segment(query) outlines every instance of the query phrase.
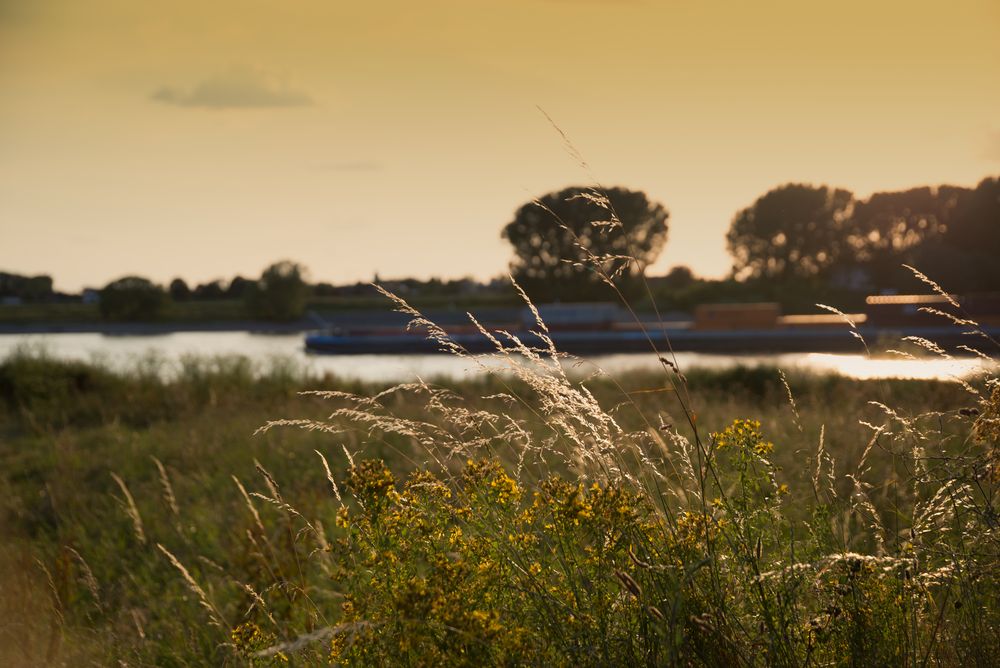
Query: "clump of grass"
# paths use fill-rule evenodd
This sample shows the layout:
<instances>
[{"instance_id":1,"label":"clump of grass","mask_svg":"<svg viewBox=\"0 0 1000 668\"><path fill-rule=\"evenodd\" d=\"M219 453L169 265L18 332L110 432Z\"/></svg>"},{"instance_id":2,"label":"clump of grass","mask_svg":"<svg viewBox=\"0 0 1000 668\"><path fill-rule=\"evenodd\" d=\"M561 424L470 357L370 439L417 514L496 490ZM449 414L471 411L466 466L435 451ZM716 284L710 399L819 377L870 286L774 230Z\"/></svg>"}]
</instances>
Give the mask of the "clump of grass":
<instances>
[{"instance_id":1,"label":"clump of grass","mask_svg":"<svg viewBox=\"0 0 1000 668\"><path fill-rule=\"evenodd\" d=\"M997 522L996 429L1000 391L996 390L975 409L905 414L873 401L883 419L867 423L871 435L852 470L839 469L820 437L807 490L793 490L773 458L778 450L803 447L793 440L774 444L757 420L745 417L704 433L693 410L689 437L663 423L629 431L599 405L585 382L570 381L555 349L532 350L507 333L483 333L493 338L498 356L523 384L493 396L500 410L471 410L454 394L421 383L392 388L371 398L331 392L326 398L344 403L329 418L354 422L373 435L393 433L412 441L415 472L401 481L381 459L350 462L332 537L314 546L335 586L340 609L333 607L327 633L331 662L370 665L416 661L444 664L674 665L827 665L990 665L998 656L993 639L1000 630L997 602L1000 543ZM424 397L427 414L421 419L399 418L385 408L385 399L403 391ZM527 406L526 417L515 421L501 406ZM303 421L293 426L328 430L329 422ZM783 375L780 387L792 393Z\"/></svg>"}]
</instances>

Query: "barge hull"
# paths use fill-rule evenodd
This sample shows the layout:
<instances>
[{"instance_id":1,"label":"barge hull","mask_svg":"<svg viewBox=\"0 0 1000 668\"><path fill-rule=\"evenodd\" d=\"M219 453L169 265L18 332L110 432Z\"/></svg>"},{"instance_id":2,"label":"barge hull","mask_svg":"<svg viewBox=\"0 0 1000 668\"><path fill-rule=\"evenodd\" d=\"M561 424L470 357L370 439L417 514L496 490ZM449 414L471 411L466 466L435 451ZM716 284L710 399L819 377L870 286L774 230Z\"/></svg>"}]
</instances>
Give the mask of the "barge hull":
<instances>
[{"instance_id":1,"label":"barge hull","mask_svg":"<svg viewBox=\"0 0 1000 668\"><path fill-rule=\"evenodd\" d=\"M554 331L550 335L558 351L575 355L592 355L662 351L671 348L675 351L730 354L807 352L842 353L865 352L862 343L846 328L838 330L828 329L778 329L731 331L663 330L637 331ZM448 352L439 342L416 335L349 335L315 334L306 337L306 350L317 354L427 354ZM896 346L904 336L916 336L932 341L946 350L953 350L960 345L974 345L982 342L981 336L971 336L954 327L924 327L890 328L859 327L857 331L870 345L891 341ZM459 334L452 337L453 341L470 353L496 352L496 348L486 337L476 334ZM518 339L532 348L546 347L540 337L530 332L516 332ZM994 338L1000 338L1000 327L984 328L984 333ZM509 347L512 343L502 335L496 334Z\"/></svg>"}]
</instances>

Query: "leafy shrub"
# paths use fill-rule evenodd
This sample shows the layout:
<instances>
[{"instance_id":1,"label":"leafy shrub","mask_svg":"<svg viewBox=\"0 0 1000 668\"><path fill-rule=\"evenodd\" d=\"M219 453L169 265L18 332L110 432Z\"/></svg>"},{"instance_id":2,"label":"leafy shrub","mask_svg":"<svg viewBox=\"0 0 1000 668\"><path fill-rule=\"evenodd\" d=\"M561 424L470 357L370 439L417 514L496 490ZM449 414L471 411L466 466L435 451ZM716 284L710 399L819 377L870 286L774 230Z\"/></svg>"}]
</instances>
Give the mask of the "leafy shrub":
<instances>
[{"instance_id":1,"label":"leafy shrub","mask_svg":"<svg viewBox=\"0 0 1000 668\"><path fill-rule=\"evenodd\" d=\"M142 277L128 276L111 282L100 291L100 301L99 306L102 317L108 320L121 321L149 321L159 319L169 302L169 296L163 288Z\"/></svg>"},{"instance_id":2,"label":"leafy shrub","mask_svg":"<svg viewBox=\"0 0 1000 668\"><path fill-rule=\"evenodd\" d=\"M304 314L309 288L305 280L305 269L299 264L288 261L282 261L269 266L263 272L259 280L247 286L245 294L246 305L251 316L266 320L285 321L300 318Z\"/></svg>"}]
</instances>

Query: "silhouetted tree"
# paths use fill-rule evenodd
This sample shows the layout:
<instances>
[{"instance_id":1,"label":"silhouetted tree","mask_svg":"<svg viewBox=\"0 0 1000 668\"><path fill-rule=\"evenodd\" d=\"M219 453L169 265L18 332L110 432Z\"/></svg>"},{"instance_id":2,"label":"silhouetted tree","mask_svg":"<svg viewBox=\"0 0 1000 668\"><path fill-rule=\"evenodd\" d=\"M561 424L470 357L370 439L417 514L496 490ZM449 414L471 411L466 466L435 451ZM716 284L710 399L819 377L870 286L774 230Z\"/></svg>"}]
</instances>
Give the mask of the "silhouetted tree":
<instances>
[{"instance_id":1,"label":"silhouetted tree","mask_svg":"<svg viewBox=\"0 0 1000 668\"><path fill-rule=\"evenodd\" d=\"M926 249L917 260L917 266L947 289L964 292L995 291L1000 290L1000 197L1000 177L989 177L980 182L975 189L962 193L947 226L940 243Z\"/></svg>"},{"instance_id":2,"label":"silhouetted tree","mask_svg":"<svg viewBox=\"0 0 1000 668\"><path fill-rule=\"evenodd\" d=\"M127 276L108 283L101 291L99 306L102 317L109 320L124 321L145 321L158 319L169 302L167 294L162 287L144 278L136 276Z\"/></svg>"},{"instance_id":3,"label":"silhouetted tree","mask_svg":"<svg viewBox=\"0 0 1000 668\"><path fill-rule=\"evenodd\" d=\"M668 289L673 290L683 289L690 286L697 280L690 268L682 265L678 265L673 267L661 280L661 284Z\"/></svg>"},{"instance_id":4,"label":"silhouetted tree","mask_svg":"<svg viewBox=\"0 0 1000 668\"><path fill-rule=\"evenodd\" d=\"M925 186L904 191L875 193L866 200L856 203L845 230L845 246L840 259L842 265L862 268L868 273L870 281L876 288L897 287L911 274L900 265L917 265L927 243L938 243L947 232L954 212L961 198L968 193L968 189L946 186L931 188Z\"/></svg>"},{"instance_id":5,"label":"silhouetted tree","mask_svg":"<svg viewBox=\"0 0 1000 668\"><path fill-rule=\"evenodd\" d=\"M610 296L607 291L599 288L602 282L597 266L613 277L625 296L634 296L646 267L658 257L666 240L668 212L661 204L651 201L641 192L616 187L602 192L591 188L571 187L543 196L539 201L526 204L515 213L514 219L503 228L501 235L513 245L515 254L510 266L513 275L532 297L539 300L565 299L582 300Z\"/></svg>"},{"instance_id":6,"label":"silhouetted tree","mask_svg":"<svg viewBox=\"0 0 1000 668\"><path fill-rule=\"evenodd\" d=\"M168 292L171 298L175 301L185 301L191 297L191 291L186 282L181 278L176 278L171 281L168 288Z\"/></svg>"},{"instance_id":7,"label":"silhouetted tree","mask_svg":"<svg viewBox=\"0 0 1000 668\"><path fill-rule=\"evenodd\" d=\"M15 297L27 301L39 301L53 297L53 280L49 275L26 276L0 272L0 297Z\"/></svg>"},{"instance_id":8,"label":"silhouetted tree","mask_svg":"<svg viewBox=\"0 0 1000 668\"><path fill-rule=\"evenodd\" d=\"M223 299L226 295L226 291L222 280L218 279L197 285L193 291L193 298L200 301L210 301Z\"/></svg>"},{"instance_id":9,"label":"silhouetted tree","mask_svg":"<svg viewBox=\"0 0 1000 668\"><path fill-rule=\"evenodd\" d=\"M304 314L308 291L308 286L305 281L305 268L298 264L290 261L281 261L266 268L257 282L247 294L247 306L251 315L260 319L285 321L300 318Z\"/></svg>"},{"instance_id":10,"label":"silhouetted tree","mask_svg":"<svg viewBox=\"0 0 1000 668\"><path fill-rule=\"evenodd\" d=\"M983 179L972 191L966 190L956 210L953 224L950 228L947 237L949 244L968 252L982 252L991 253L995 258L1000 256L1000 177L991 177Z\"/></svg>"},{"instance_id":11,"label":"silhouetted tree","mask_svg":"<svg viewBox=\"0 0 1000 668\"><path fill-rule=\"evenodd\" d=\"M253 288L255 281L251 279L247 279L237 275L231 281L225 292L226 297L230 299L245 299L249 291Z\"/></svg>"},{"instance_id":12,"label":"silhouetted tree","mask_svg":"<svg viewBox=\"0 0 1000 668\"><path fill-rule=\"evenodd\" d=\"M734 259L733 274L742 279L763 279L787 281L791 279L816 277L833 265L844 246L845 222L850 213L853 197L849 191L801 184L788 184L771 190L761 197L750 207L739 212L734 218L727 236L727 245Z\"/></svg>"},{"instance_id":13,"label":"silhouetted tree","mask_svg":"<svg viewBox=\"0 0 1000 668\"><path fill-rule=\"evenodd\" d=\"M339 291L337 286L327 282L321 282L316 284L312 287L314 295L318 297L330 297L338 295Z\"/></svg>"}]
</instances>

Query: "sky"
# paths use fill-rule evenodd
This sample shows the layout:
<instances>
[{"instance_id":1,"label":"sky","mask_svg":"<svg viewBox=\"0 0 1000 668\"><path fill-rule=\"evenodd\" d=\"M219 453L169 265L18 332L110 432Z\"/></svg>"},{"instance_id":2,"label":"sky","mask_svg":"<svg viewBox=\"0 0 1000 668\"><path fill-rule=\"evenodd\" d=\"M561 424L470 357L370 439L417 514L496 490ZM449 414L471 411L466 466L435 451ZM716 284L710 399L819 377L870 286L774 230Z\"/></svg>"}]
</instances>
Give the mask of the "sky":
<instances>
[{"instance_id":1,"label":"sky","mask_svg":"<svg viewBox=\"0 0 1000 668\"><path fill-rule=\"evenodd\" d=\"M527 0L366 0L173 0L163 3L122 0L0 0L0 271L51 274L58 289L73 291L135 273L163 283L178 275L193 283L236 275L255 276L269 263L287 257L308 266L312 280L341 283L380 277L494 277L504 274L512 251L499 232L523 202L566 186L597 184L641 189L670 210L668 243L652 274L681 263L706 276L722 276L730 267L723 237L734 214L774 186L794 181L844 187L863 197L875 191L944 183L971 185L1000 171L1000 7L996 0L907 1ZM578 164L545 114L567 135L588 166Z\"/></svg>"}]
</instances>

